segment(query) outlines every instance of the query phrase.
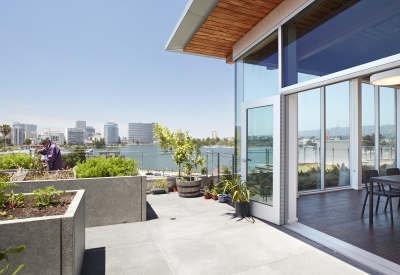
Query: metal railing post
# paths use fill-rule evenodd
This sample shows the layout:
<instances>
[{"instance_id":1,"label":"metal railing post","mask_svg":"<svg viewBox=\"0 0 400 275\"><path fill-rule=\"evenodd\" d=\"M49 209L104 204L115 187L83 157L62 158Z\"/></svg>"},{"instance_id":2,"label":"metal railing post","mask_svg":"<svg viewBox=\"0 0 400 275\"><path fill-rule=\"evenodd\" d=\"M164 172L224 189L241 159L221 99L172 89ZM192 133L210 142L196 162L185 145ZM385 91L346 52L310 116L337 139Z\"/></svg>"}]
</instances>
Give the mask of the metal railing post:
<instances>
[{"instance_id":1,"label":"metal railing post","mask_svg":"<svg viewBox=\"0 0 400 275\"><path fill-rule=\"evenodd\" d=\"M217 158L218 172L218 183L220 180L220 153L217 153Z\"/></svg>"},{"instance_id":2,"label":"metal railing post","mask_svg":"<svg viewBox=\"0 0 400 275\"><path fill-rule=\"evenodd\" d=\"M235 178L235 156L236 155L232 154L232 182Z\"/></svg>"}]
</instances>

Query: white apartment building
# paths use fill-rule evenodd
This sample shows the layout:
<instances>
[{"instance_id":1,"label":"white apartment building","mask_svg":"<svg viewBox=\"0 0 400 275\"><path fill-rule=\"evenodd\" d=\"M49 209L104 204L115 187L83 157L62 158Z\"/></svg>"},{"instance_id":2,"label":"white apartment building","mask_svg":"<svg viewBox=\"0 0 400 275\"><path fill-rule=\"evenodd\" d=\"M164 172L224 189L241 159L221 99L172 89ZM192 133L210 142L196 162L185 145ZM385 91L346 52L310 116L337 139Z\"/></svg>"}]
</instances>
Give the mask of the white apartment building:
<instances>
[{"instance_id":1,"label":"white apartment building","mask_svg":"<svg viewBox=\"0 0 400 275\"><path fill-rule=\"evenodd\" d=\"M152 143L154 139L153 136L154 124L156 123L144 123L138 122L140 123L129 123L128 126L128 142L133 143Z\"/></svg>"},{"instance_id":2,"label":"white apartment building","mask_svg":"<svg viewBox=\"0 0 400 275\"><path fill-rule=\"evenodd\" d=\"M212 130L212 138L215 139L218 137L217 133L218 132L214 130L213 132Z\"/></svg>"},{"instance_id":3,"label":"white apartment building","mask_svg":"<svg viewBox=\"0 0 400 275\"><path fill-rule=\"evenodd\" d=\"M82 145L84 144L84 140L85 130L80 128L66 128L66 140L67 144L72 145Z\"/></svg>"},{"instance_id":4,"label":"white apartment building","mask_svg":"<svg viewBox=\"0 0 400 275\"><path fill-rule=\"evenodd\" d=\"M118 143L119 130L118 129L118 124L113 122L106 122L103 126L103 132L104 140L106 145L117 145Z\"/></svg>"},{"instance_id":5,"label":"white apartment building","mask_svg":"<svg viewBox=\"0 0 400 275\"><path fill-rule=\"evenodd\" d=\"M65 141L65 138L64 133L57 131L46 131L40 136L43 137L47 137L54 143L58 145L64 145Z\"/></svg>"}]
</instances>

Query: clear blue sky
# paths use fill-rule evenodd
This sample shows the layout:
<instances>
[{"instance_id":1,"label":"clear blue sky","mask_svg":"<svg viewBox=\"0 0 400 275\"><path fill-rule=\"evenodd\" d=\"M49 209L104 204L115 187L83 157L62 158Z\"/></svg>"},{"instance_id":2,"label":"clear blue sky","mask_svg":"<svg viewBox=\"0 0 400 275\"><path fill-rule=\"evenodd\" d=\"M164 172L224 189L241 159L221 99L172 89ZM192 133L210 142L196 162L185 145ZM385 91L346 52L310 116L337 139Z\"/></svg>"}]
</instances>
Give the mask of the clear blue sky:
<instances>
[{"instance_id":1,"label":"clear blue sky","mask_svg":"<svg viewBox=\"0 0 400 275\"><path fill-rule=\"evenodd\" d=\"M0 1L0 124L10 124L16 122L37 124L39 133L47 129L65 131L65 127L73 127L73 120L85 120L99 132L102 123L110 120L119 124L120 136L127 136L128 122L158 122L173 129L189 130L192 136L200 138L211 136L212 130L216 130L219 137L232 137L234 132L234 66L225 64L223 60L166 52L165 45L186 5L188 0L154 0L138 1L134 0L106 1L102 0L68 1L19 0L15 1Z\"/></svg>"}]
</instances>

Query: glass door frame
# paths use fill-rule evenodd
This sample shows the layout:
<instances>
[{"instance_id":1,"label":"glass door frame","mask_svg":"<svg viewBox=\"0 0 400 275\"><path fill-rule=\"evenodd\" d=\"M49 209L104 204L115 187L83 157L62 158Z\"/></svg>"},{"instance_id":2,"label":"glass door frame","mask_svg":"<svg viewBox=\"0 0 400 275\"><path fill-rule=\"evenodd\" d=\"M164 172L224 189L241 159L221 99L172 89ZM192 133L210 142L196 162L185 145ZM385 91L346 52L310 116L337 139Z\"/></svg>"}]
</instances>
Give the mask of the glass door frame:
<instances>
[{"instance_id":1,"label":"glass door frame","mask_svg":"<svg viewBox=\"0 0 400 275\"><path fill-rule=\"evenodd\" d=\"M247 162L248 158L247 151L247 128L248 124L247 117L247 110L250 109L267 106L273 106L273 190L272 194L273 200L273 206L251 201L250 208L250 214L255 217L280 225L284 223L283 193L282 172L282 163L281 159L282 153L282 138L281 125L282 127L281 119L282 115L281 108L281 95L277 95L266 98L243 102L241 108L242 125L241 134L242 138L241 143L241 155L242 157L241 162L242 180L247 180L247 169L248 167Z\"/></svg>"}]
</instances>

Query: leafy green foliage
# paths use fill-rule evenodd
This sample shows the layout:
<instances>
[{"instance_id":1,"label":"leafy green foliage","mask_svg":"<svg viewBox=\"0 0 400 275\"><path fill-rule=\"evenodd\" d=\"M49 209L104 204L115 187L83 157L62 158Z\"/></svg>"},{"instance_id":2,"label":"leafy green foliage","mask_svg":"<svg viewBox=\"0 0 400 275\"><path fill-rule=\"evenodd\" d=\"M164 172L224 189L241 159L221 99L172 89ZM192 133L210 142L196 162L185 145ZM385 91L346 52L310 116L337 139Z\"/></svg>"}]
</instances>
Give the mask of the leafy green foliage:
<instances>
[{"instance_id":1,"label":"leafy green foliage","mask_svg":"<svg viewBox=\"0 0 400 275\"><path fill-rule=\"evenodd\" d=\"M32 143L31 139L29 138L25 138L23 144L28 145Z\"/></svg>"},{"instance_id":2,"label":"leafy green foliage","mask_svg":"<svg viewBox=\"0 0 400 275\"><path fill-rule=\"evenodd\" d=\"M8 198L8 203L6 206L6 208L12 209L16 208L20 208L24 207L24 204L25 196L21 193L17 195L15 195L14 190L11 190L11 191Z\"/></svg>"},{"instance_id":3,"label":"leafy green foliage","mask_svg":"<svg viewBox=\"0 0 400 275\"><path fill-rule=\"evenodd\" d=\"M60 203L58 199L56 197L66 193L65 191L58 190L53 186L48 186L42 189L37 189L32 192L33 193L29 197L34 199L36 201L35 205L41 207L45 207L53 205L56 205Z\"/></svg>"},{"instance_id":4,"label":"leafy green foliage","mask_svg":"<svg viewBox=\"0 0 400 275\"><path fill-rule=\"evenodd\" d=\"M169 185L167 180L165 178L161 178L156 180L155 181L153 185L153 188L168 189Z\"/></svg>"},{"instance_id":5,"label":"leafy green foliage","mask_svg":"<svg viewBox=\"0 0 400 275\"><path fill-rule=\"evenodd\" d=\"M104 138L100 138L100 140L95 139L94 141L93 139L93 146L96 148L102 148L106 146L105 143L105 142Z\"/></svg>"},{"instance_id":6,"label":"leafy green foliage","mask_svg":"<svg viewBox=\"0 0 400 275\"><path fill-rule=\"evenodd\" d=\"M5 150L6 140L6 136L10 134L11 132L11 126L6 124L2 124L4 125L0 125L0 132L3 136L4 148L4 152Z\"/></svg>"},{"instance_id":7,"label":"leafy green foliage","mask_svg":"<svg viewBox=\"0 0 400 275\"><path fill-rule=\"evenodd\" d=\"M7 154L0 156L0 169L4 170L11 169L16 169L21 168L30 169L31 164L33 160L32 156L29 154L25 154L18 153L14 154Z\"/></svg>"},{"instance_id":8,"label":"leafy green foliage","mask_svg":"<svg viewBox=\"0 0 400 275\"><path fill-rule=\"evenodd\" d=\"M8 202L8 199L6 195L5 190L11 188L16 187L20 187L17 184L9 182L7 182L3 179L0 178L0 207L4 207L5 203Z\"/></svg>"},{"instance_id":9,"label":"leafy green foliage","mask_svg":"<svg viewBox=\"0 0 400 275\"><path fill-rule=\"evenodd\" d=\"M200 150L191 136L189 136L189 131L183 132L179 129L175 132L171 132L168 128L161 125L155 122L154 131L154 137L159 140L159 147L166 152L171 152L173 160L177 166L183 165L183 169L186 175L191 179L192 172L199 166L203 165L205 161L201 154Z\"/></svg>"},{"instance_id":10,"label":"leafy green foliage","mask_svg":"<svg viewBox=\"0 0 400 275\"><path fill-rule=\"evenodd\" d=\"M6 263L4 267L0 267L0 274L6 274L6 273L8 270L10 264L8 258L7 254L13 254L22 252L26 247L27 246L22 245L21 246L14 248L12 246L7 248L4 250L0 250L0 261L1 263L4 259ZM12 275L16 275L22 268L25 268L25 265L21 264L12 274Z\"/></svg>"},{"instance_id":11,"label":"leafy green foliage","mask_svg":"<svg viewBox=\"0 0 400 275\"><path fill-rule=\"evenodd\" d=\"M95 158L90 158L84 163L80 163L75 167L77 178L88 178L105 177L126 176L137 175L138 171L137 164L138 166L138 162L133 159L127 159L118 157L114 158L94 157Z\"/></svg>"},{"instance_id":12,"label":"leafy green foliage","mask_svg":"<svg viewBox=\"0 0 400 275\"><path fill-rule=\"evenodd\" d=\"M236 176L233 180L226 180L222 181L223 190L223 194L231 194L232 198L232 202L246 202L250 203L250 191L248 187L247 186L246 182L241 180L240 176Z\"/></svg>"},{"instance_id":13,"label":"leafy green foliage","mask_svg":"<svg viewBox=\"0 0 400 275\"><path fill-rule=\"evenodd\" d=\"M63 162L64 164L64 168L68 166L70 167L74 167L75 166L79 163L82 163L86 161L86 153L82 150L75 150L75 151L68 154L66 154L62 155Z\"/></svg>"}]
</instances>

